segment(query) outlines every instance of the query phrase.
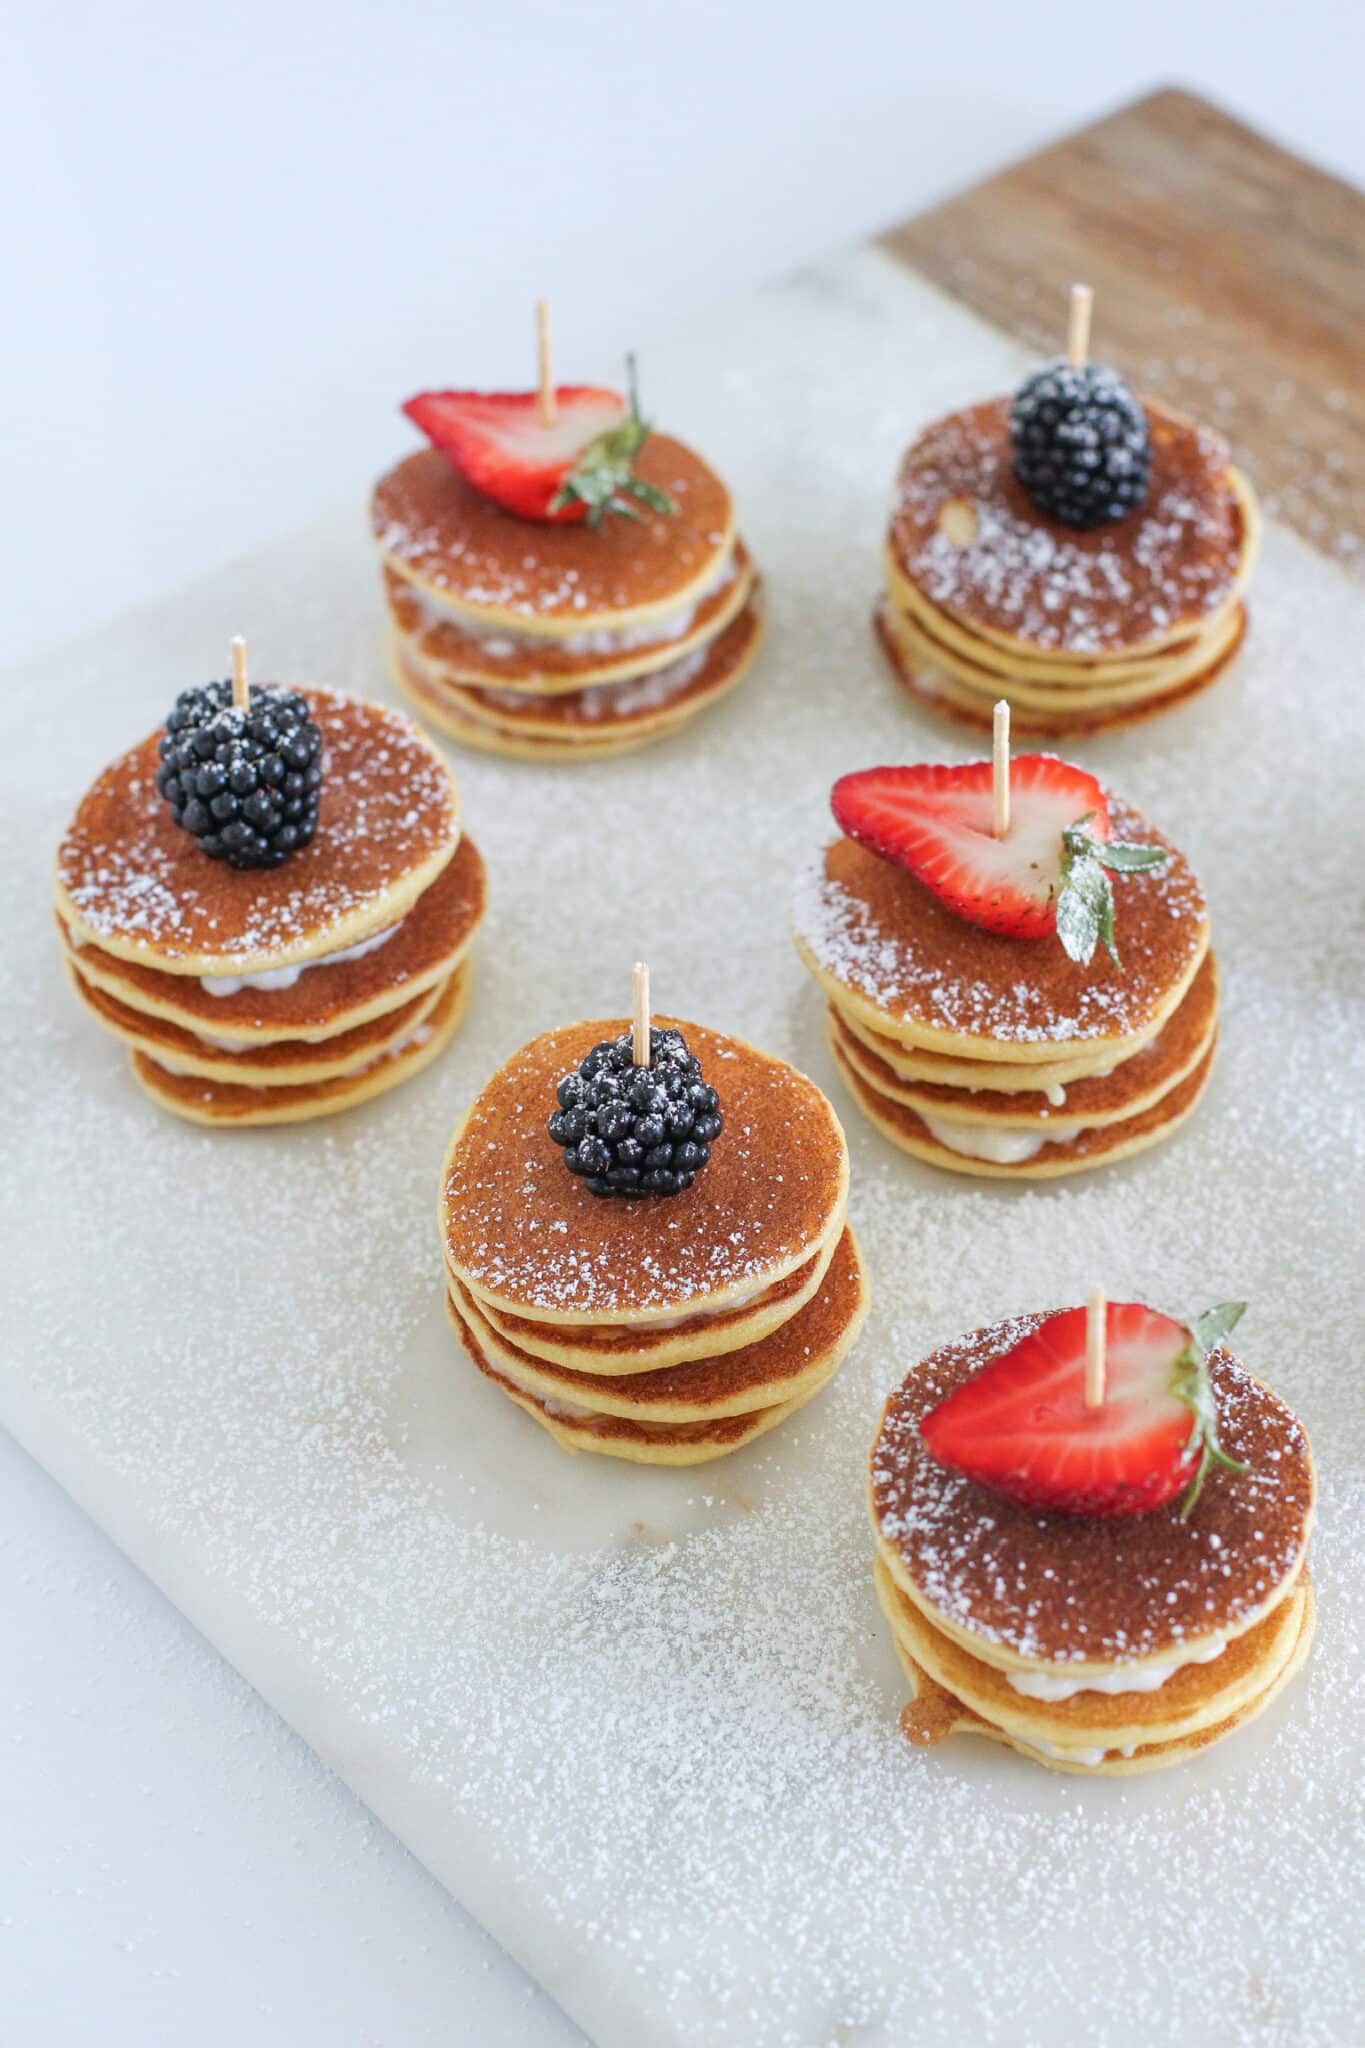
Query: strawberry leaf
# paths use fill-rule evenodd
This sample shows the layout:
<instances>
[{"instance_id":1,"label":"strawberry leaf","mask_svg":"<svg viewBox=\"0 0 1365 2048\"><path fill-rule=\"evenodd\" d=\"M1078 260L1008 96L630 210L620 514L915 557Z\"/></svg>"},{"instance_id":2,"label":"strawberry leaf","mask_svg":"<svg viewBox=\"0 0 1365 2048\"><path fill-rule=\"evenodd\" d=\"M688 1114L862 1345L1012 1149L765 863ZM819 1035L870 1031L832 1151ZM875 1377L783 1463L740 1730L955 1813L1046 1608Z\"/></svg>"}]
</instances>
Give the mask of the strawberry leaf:
<instances>
[{"instance_id":1,"label":"strawberry leaf","mask_svg":"<svg viewBox=\"0 0 1365 2048\"><path fill-rule=\"evenodd\" d=\"M1163 865L1168 857L1165 849L1099 839L1087 829L1092 811L1062 832L1062 886L1057 900L1056 923L1058 936L1069 958L1088 966L1098 941L1102 941L1115 966L1121 965L1114 937L1114 899L1107 873L1147 872Z\"/></svg>"},{"instance_id":2,"label":"strawberry leaf","mask_svg":"<svg viewBox=\"0 0 1365 2048\"><path fill-rule=\"evenodd\" d=\"M583 448L572 471L567 474L549 505L551 514L574 502L586 505L588 526L596 527L608 512L638 521L642 515L628 502L627 493L660 514L673 515L678 510L672 497L633 475L633 465L653 429L640 415L635 360L633 355L627 357L630 408L626 418Z\"/></svg>"},{"instance_id":3,"label":"strawberry leaf","mask_svg":"<svg viewBox=\"0 0 1365 2048\"><path fill-rule=\"evenodd\" d=\"M1179 1519L1187 1519L1199 1499L1208 1471L1214 1465L1233 1472L1244 1472L1248 1467L1225 1452L1218 1441L1216 1404L1208 1368L1208 1357L1238 1323L1248 1304L1230 1301L1205 1312L1191 1323L1191 1341L1177 1361L1171 1392L1191 1409L1192 1421L1186 1451L1199 1450L1198 1464L1177 1512Z\"/></svg>"}]
</instances>

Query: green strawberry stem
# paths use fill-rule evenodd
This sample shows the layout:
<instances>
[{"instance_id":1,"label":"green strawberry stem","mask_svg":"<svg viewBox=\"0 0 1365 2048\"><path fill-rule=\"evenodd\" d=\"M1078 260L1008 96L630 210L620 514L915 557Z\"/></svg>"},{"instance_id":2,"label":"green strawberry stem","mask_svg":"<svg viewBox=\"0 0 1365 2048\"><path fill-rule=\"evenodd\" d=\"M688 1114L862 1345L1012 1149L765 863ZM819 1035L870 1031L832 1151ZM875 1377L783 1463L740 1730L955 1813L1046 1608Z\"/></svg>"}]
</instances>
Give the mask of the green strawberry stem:
<instances>
[{"instance_id":1,"label":"green strawberry stem","mask_svg":"<svg viewBox=\"0 0 1365 2048\"><path fill-rule=\"evenodd\" d=\"M1121 965L1114 938L1114 899L1109 873L1142 873L1163 866L1168 857L1166 849L1098 839L1086 829L1095 812L1091 811L1063 832L1062 887L1057 900L1056 925L1058 936L1069 958L1088 966L1097 942L1102 940L1115 966Z\"/></svg>"},{"instance_id":2,"label":"green strawberry stem","mask_svg":"<svg viewBox=\"0 0 1365 2048\"><path fill-rule=\"evenodd\" d=\"M1177 1512L1179 1520L1187 1519L1197 1503L1209 1470L1215 1465L1232 1472L1245 1472L1246 1465L1225 1452L1218 1441L1216 1404L1208 1368L1208 1356L1236 1326L1248 1305L1244 1302L1228 1302L1205 1312L1191 1324L1191 1341L1176 1363L1176 1372L1171 1392L1191 1409L1192 1421L1186 1452L1199 1448L1199 1462Z\"/></svg>"},{"instance_id":3,"label":"green strawberry stem","mask_svg":"<svg viewBox=\"0 0 1365 2048\"><path fill-rule=\"evenodd\" d=\"M675 515L678 507L668 494L633 474L633 465L653 429L640 415L635 358L627 355L629 412L623 421L584 447L573 470L565 478L548 507L553 513L576 501L587 506L587 524L595 528L608 512L639 521L641 515L629 500L634 499L660 515Z\"/></svg>"}]
</instances>

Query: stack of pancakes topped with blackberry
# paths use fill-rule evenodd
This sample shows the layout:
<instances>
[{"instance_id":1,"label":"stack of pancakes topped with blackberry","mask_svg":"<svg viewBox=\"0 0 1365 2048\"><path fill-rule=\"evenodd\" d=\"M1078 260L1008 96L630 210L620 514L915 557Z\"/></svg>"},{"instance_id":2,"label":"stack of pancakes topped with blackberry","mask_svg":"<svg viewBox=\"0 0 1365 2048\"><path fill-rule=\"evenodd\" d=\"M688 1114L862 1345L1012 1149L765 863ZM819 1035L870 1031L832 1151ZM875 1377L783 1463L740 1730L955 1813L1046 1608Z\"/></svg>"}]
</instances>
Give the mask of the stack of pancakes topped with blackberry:
<instances>
[{"instance_id":1,"label":"stack of pancakes topped with blackberry","mask_svg":"<svg viewBox=\"0 0 1365 2048\"><path fill-rule=\"evenodd\" d=\"M1259 518L1255 497L1218 434L1150 400L1139 400L1116 373L1086 361L1090 296L1074 291L1071 356L1034 373L1014 399L990 399L935 422L909 448L900 471L885 552L885 589L876 614L877 633L899 679L915 698L961 723L989 726L994 699L1008 697L1018 733L1044 737L1124 726L1190 698L1223 674L1247 629L1244 596L1256 554Z\"/></svg>"},{"instance_id":2,"label":"stack of pancakes topped with blackberry","mask_svg":"<svg viewBox=\"0 0 1365 2048\"><path fill-rule=\"evenodd\" d=\"M877 1593L913 1694L900 1722L911 1743L928 1746L958 1732L988 1737L1056 1770L1115 1776L1177 1765L1257 1716L1305 1662L1315 1614L1306 1563L1316 1484L1309 1443L1295 1416L1230 1354L1225 1340L1243 1305L1230 1303L1186 1326L1141 1304L1099 1301L1086 1308L1019 1316L948 1343L915 1368L887 1401L869 1460Z\"/></svg>"},{"instance_id":3,"label":"stack of pancakes topped with blackberry","mask_svg":"<svg viewBox=\"0 0 1365 2048\"><path fill-rule=\"evenodd\" d=\"M454 1135L441 1175L440 1218L449 1318L470 1362L564 1447L650 1464L691 1465L725 1455L783 1422L824 1387L853 1345L866 1315L868 1283L846 1214L848 1163L843 1131L826 1097L791 1066L733 1038L669 1018L644 1025L637 1019L585 1022L548 1033L517 1052L480 1093Z\"/></svg>"},{"instance_id":4,"label":"stack of pancakes topped with blackberry","mask_svg":"<svg viewBox=\"0 0 1365 2048\"><path fill-rule=\"evenodd\" d=\"M134 1077L156 1101L184 1119L215 1126L275 1124L335 1113L381 1093L421 1070L449 1044L463 1014L470 982L466 954L486 906L483 860L461 828L456 787L442 757L404 714L322 690L248 686L240 652L235 681L182 692L165 726L108 767L83 798L58 852L55 904L70 982L87 1010L131 1049Z\"/></svg>"},{"instance_id":5,"label":"stack of pancakes topped with blackberry","mask_svg":"<svg viewBox=\"0 0 1365 2048\"><path fill-rule=\"evenodd\" d=\"M651 432L639 416L632 369L629 398L607 389L543 385L538 394L424 392L403 408L434 444L400 463L375 487L371 524L382 562L392 673L420 715L462 744L504 755L547 761L587 761L627 750L677 731L734 687L752 663L762 629L757 582L726 486L699 456L675 439Z\"/></svg>"},{"instance_id":6,"label":"stack of pancakes topped with blackberry","mask_svg":"<svg viewBox=\"0 0 1365 2048\"><path fill-rule=\"evenodd\" d=\"M1203 890L1184 856L1130 805L1111 795L1087 772L1048 755L1021 755L1013 761L873 769L843 777L833 791L833 809L844 834L823 847L798 882L794 911L797 949L826 997L828 1036L839 1071L859 1106L893 1144L928 1163L977 1176L1034 1180L1073 1174L1128 1157L1168 1136L1195 1106L1209 1077L1217 1036L1218 984ZM1009 792L1009 826L997 835L993 820L995 786L1003 772Z\"/></svg>"}]
</instances>

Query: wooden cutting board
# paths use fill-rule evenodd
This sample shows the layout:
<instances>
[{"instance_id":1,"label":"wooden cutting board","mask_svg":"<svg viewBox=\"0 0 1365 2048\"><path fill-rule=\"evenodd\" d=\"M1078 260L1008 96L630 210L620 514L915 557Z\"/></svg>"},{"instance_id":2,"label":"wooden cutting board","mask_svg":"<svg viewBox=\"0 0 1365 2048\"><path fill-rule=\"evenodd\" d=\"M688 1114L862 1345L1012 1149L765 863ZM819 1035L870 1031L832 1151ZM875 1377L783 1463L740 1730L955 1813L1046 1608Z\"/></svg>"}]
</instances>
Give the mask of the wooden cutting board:
<instances>
[{"instance_id":1,"label":"wooden cutting board","mask_svg":"<svg viewBox=\"0 0 1365 2048\"><path fill-rule=\"evenodd\" d=\"M882 246L1001 327L1047 354L1061 347L1067 284L1081 278L1096 289L1095 352L1139 383L1226 432L1270 509L1313 543L1365 573L1365 194L1286 151L1190 93L1171 89L1139 100L887 233Z\"/></svg>"}]
</instances>

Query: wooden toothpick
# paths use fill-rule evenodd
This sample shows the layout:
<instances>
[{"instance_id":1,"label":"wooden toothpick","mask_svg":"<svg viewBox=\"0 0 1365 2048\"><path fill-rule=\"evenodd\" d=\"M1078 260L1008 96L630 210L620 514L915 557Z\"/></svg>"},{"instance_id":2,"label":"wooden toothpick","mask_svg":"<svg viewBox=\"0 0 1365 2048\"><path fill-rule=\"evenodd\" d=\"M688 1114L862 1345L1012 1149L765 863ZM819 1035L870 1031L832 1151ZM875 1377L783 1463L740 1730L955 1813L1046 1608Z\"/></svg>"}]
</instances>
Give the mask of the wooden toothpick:
<instances>
[{"instance_id":1,"label":"wooden toothpick","mask_svg":"<svg viewBox=\"0 0 1365 2048\"><path fill-rule=\"evenodd\" d=\"M541 426L548 427L554 424L557 414L556 400L552 372L549 304L545 298L536 300L535 312L537 339L538 390L538 413Z\"/></svg>"},{"instance_id":2,"label":"wooden toothpick","mask_svg":"<svg viewBox=\"0 0 1365 2048\"><path fill-rule=\"evenodd\" d=\"M231 642L232 698L234 707L244 711L249 710L249 690L246 643L241 635L233 637Z\"/></svg>"},{"instance_id":3,"label":"wooden toothpick","mask_svg":"<svg viewBox=\"0 0 1365 2048\"><path fill-rule=\"evenodd\" d=\"M648 1067L651 1059L650 1046L651 1026L649 969L646 963L636 962L633 972L633 1018L632 1055L634 1065Z\"/></svg>"},{"instance_id":4,"label":"wooden toothpick","mask_svg":"<svg viewBox=\"0 0 1365 2048\"><path fill-rule=\"evenodd\" d=\"M1107 1298L1103 1288L1093 1288L1087 1302L1084 1405L1089 1409L1102 1407L1105 1397Z\"/></svg>"},{"instance_id":5,"label":"wooden toothpick","mask_svg":"<svg viewBox=\"0 0 1365 2048\"><path fill-rule=\"evenodd\" d=\"M1070 289L1067 346L1068 359L1073 368L1084 368L1088 357L1093 295L1092 287L1082 284L1073 284Z\"/></svg>"},{"instance_id":6,"label":"wooden toothpick","mask_svg":"<svg viewBox=\"0 0 1365 2048\"><path fill-rule=\"evenodd\" d=\"M993 808L993 833L998 840L1007 837L1010 825L1010 707L1007 700L1001 698L994 706L993 729L993 767L992 786Z\"/></svg>"}]
</instances>

